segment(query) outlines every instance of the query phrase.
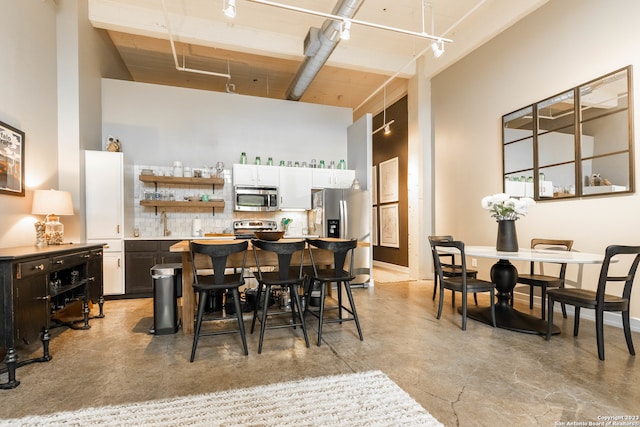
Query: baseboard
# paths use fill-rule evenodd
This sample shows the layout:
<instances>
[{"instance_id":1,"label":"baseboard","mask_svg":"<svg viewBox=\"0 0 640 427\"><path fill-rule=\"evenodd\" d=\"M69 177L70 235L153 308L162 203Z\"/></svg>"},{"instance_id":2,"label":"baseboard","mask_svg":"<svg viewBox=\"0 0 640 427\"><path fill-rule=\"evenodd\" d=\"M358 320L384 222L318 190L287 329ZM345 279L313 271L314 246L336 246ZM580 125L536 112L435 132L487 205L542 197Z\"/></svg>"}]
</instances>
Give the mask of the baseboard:
<instances>
[{"instance_id":1,"label":"baseboard","mask_svg":"<svg viewBox=\"0 0 640 427\"><path fill-rule=\"evenodd\" d=\"M374 259L373 264L374 268L375 267L396 271L400 273L409 274L409 268L407 267L397 265L380 261L375 261Z\"/></svg>"},{"instance_id":2,"label":"baseboard","mask_svg":"<svg viewBox=\"0 0 640 427\"><path fill-rule=\"evenodd\" d=\"M620 328L622 328L622 319L619 313L613 312L604 312L604 324ZM580 314L580 319L587 319L595 322L595 311L591 309L582 308ZM515 300L524 304L529 305L529 293L514 292L514 296ZM640 318L630 317L630 325L633 332L640 332ZM534 295L534 308L541 309L541 297ZM560 304L555 304L554 311L554 317L557 317L556 313L562 314L561 308ZM569 305L566 306L567 315L574 316L574 307Z\"/></svg>"}]
</instances>

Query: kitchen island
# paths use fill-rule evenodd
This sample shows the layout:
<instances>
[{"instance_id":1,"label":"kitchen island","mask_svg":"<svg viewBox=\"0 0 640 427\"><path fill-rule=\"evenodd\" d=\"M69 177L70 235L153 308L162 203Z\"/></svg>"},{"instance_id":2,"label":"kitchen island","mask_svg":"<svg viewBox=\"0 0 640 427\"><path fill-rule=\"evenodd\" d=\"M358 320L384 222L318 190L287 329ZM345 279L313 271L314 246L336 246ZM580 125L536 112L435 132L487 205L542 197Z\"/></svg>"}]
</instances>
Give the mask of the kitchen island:
<instances>
[{"instance_id":1,"label":"kitchen island","mask_svg":"<svg viewBox=\"0 0 640 427\"><path fill-rule=\"evenodd\" d=\"M196 306L195 297L192 286L194 280L193 273L193 269L189 247L189 240L184 240L175 244L170 247L170 251L182 253L182 296L181 301L182 309L181 316L183 333L189 335L194 333L194 318ZM315 248L312 248L314 259L318 264L325 265L333 265L333 253L329 251ZM259 252L260 260L260 265L277 265L277 257L272 252ZM236 254L229 257L227 266L231 268L241 267L243 258L241 254ZM226 243L230 243L237 242L237 240L219 239L198 239L198 242L207 244ZM246 263L245 267L252 267L256 266L255 258L252 253L248 253L246 259ZM202 259L202 264L197 263L196 268L201 269L211 268L210 260L206 260ZM311 261L307 251L305 254L305 263L310 265ZM252 251L252 247L250 244L248 251Z\"/></svg>"}]
</instances>

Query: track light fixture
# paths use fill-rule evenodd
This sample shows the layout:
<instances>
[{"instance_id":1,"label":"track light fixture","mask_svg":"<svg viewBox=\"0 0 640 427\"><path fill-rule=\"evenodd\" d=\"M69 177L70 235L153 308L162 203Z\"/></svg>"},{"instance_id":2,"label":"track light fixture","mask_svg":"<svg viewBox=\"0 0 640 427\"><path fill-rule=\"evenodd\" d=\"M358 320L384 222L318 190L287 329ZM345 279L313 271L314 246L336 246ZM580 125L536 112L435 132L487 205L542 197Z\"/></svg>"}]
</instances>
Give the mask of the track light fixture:
<instances>
[{"instance_id":1,"label":"track light fixture","mask_svg":"<svg viewBox=\"0 0 640 427\"><path fill-rule=\"evenodd\" d=\"M236 16L236 0L223 0L223 10L222 8L224 15L225 15L230 18L235 18Z\"/></svg>"},{"instance_id":2,"label":"track light fixture","mask_svg":"<svg viewBox=\"0 0 640 427\"><path fill-rule=\"evenodd\" d=\"M344 20L341 25L341 31L340 38L343 40L348 40L350 39L351 21L349 20Z\"/></svg>"},{"instance_id":3,"label":"track light fixture","mask_svg":"<svg viewBox=\"0 0 640 427\"><path fill-rule=\"evenodd\" d=\"M433 41L431 44L431 48L433 52L433 54L435 58L439 58L444 52L445 48L444 47L444 43L441 41Z\"/></svg>"}]
</instances>

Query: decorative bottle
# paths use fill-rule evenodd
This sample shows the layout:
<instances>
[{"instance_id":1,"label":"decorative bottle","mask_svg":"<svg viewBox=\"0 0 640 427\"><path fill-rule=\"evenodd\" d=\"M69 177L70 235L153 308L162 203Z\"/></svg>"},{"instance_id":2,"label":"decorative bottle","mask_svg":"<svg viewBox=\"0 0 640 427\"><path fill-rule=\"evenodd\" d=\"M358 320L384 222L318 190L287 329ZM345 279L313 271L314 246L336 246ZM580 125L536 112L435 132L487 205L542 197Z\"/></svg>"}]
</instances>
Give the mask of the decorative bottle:
<instances>
[{"instance_id":1,"label":"decorative bottle","mask_svg":"<svg viewBox=\"0 0 640 427\"><path fill-rule=\"evenodd\" d=\"M242 152L240 158L240 164L247 164L247 157L246 152Z\"/></svg>"}]
</instances>

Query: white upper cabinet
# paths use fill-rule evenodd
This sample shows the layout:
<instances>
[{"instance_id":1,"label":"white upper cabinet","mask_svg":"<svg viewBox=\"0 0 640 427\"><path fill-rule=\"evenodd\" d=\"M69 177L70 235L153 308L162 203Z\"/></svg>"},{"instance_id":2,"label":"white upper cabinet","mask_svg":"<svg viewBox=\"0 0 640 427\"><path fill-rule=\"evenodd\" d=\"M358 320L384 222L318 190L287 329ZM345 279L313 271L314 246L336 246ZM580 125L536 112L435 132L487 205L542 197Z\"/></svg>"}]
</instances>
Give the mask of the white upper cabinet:
<instances>
[{"instance_id":1,"label":"white upper cabinet","mask_svg":"<svg viewBox=\"0 0 640 427\"><path fill-rule=\"evenodd\" d=\"M321 169L317 168L312 170L312 188L350 188L355 178L355 170L331 169Z\"/></svg>"},{"instance_id":2,"label":"white upper cabinet","mask_svg":"<svg viewBox=\"0 0 640 427\"><path fill-rule=\"evenodd\" d=\"M279 193L280 197L280 209L301 209L306 210L311 209L312 169L296 167L279 167L280 173Z\"/></svg>"},{"instance_id":3,"label":"white upper cabinet","mask_svg":"<svg viewBox=\"0 0 640 427\"><path fill-rule=\"evenodd\" d=\"M260 165L234 164L232 169L233 173L233 181L234 185L263 186L272 186L277 187L279 184L279 167Z\"/></svg>"},{"instance_id":4,"label":"white upper cabinet","mask_svg":"<svg viewBox=\"0 0 640 427\"><path fill-rule=\"evenodd\" d=\"M85 151L85 186L87 239L114 239L123 237L123 153L96 151Z\"/></svg>"}]
</instances>

